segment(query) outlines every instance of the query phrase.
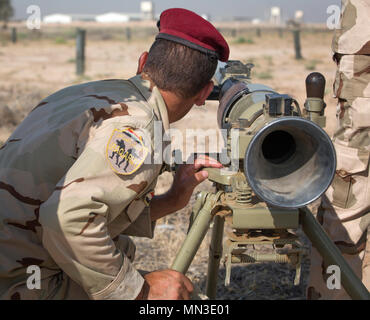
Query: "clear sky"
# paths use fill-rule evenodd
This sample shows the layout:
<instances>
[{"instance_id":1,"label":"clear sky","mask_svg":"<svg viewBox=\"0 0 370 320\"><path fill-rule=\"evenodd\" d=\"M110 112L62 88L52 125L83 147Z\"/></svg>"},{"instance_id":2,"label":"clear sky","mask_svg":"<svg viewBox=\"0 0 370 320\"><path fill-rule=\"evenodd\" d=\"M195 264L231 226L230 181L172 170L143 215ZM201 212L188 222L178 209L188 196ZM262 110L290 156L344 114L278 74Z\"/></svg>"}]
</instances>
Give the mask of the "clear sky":
<instances>
[{"instance_id":1,"label":"clear sky","mask_svg":"<svg viewBox=\"0 0 370 320\"><path fill-rule=\"evenodd\" d=\"M212 17L217 18L222 17L245 16L255 18L265 19L268 15L270 7L274 6L278 6L282 8L283 19L292 18L296 10L304 10L304 20L307 22L325 22L329 15L326 12L328 5L340 5L341 0L154 0L155 12L158 13L168 8L177 7L187 8L200 14L208 14ZM28 6L34 4L40 6L42 15L46 15L52 13L62 13L97 14L109 12L140 12L140 0L12 0L12 4L15 9L15 19L23 19L28 16L26 10Z\"/></svg>"}]
</instances>

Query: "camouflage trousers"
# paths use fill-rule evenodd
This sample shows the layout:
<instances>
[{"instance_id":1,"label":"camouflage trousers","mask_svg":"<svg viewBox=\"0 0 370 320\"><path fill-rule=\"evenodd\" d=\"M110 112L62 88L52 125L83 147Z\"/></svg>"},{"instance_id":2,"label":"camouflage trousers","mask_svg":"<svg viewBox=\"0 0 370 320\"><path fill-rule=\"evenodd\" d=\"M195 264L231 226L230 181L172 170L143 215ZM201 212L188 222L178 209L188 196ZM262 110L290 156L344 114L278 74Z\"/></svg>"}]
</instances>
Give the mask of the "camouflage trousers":
<instances>
[{"instance_id":1,"label":"camouflage trousers","mask_svg":"<svg viewBox=\"0 0 370 320\"><path fill-rule=\"evenodd\" d=\"M90 299L81 286L80 286L70 278L62 270L58 271L53 271L45 269L41 269L41 282L40 289L28 289L25 280L12 286L5 294L1 296L1 299L14 300L85 300ZM116 247L128 258L132 261L134 260L136 247L133 241L128 236L120 235L115 241Z\"/></svg>"},{"instance_id":2,"label":"camouflage trousers","mask_svg":"<svg viewBox=\"0 0 370 320\"><path fill-rule=\"evenodd\" d=\"M337 114L337 126L333 141L337 156L337 170L332 184L325 194L317 211L317 219L340 250L347 261L368 289L370 289L370 237L369 233L370 215L370 182L369 171L370 137L370 56L360 55L345 55L340 60L334 86L334 93L338 99ZM344 289L335 289L329 290L326 284L327 276L327 267L314 247L311 254L310 277L307 292L307 299L350 299Z\"/></svg>"}]
</instances>

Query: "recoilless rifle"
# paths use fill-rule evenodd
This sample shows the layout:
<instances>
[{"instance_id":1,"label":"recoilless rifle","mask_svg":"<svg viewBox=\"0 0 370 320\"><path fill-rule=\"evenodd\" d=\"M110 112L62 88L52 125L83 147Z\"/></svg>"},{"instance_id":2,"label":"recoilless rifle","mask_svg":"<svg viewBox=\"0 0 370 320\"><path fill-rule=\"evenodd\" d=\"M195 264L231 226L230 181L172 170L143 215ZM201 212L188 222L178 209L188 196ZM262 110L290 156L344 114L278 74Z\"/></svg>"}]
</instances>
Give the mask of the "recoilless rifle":
<instances>
[{"instance_id":1,"label":"recoilless rifle","mask_svg":"<svg viewBox=\"0 0 370 320\"><path fill-rule=\"evenodd\" d=\"M216 192L198 192L192 212L187 236L172 265L172 269L186 273L212 222L213 226L210 246L206 293L209 298L215 299L219 266L222 257L226 270L225 285L229 285L232 264L263 262L290 263L296 268L294 284L298 285L300 281L302 256L305 252L296 234L287 230L301 228L314 246L318 250L327 266L334 265L339 267L341 274L341 283L348 294L354 299L370 299L368 291L344 259L341 253L306 206L321 196L331 184L336 168L336 153L330 138L322 128L325 124L324 110L326 105L324 101L325 79L322 74L315 72L308 75L306 79L306 88L307 98L302 112L297 101L287 94L280 94L266 85L252 83L250 77L252 64L244 64L239 61L230 61L218 69L216 86L208 99L219 101L217 118L219 129L226 129L224 153L218 154L219 160L226 155L230 160L230 164L226 169L206 168L209 174L208 179L214 183ZM247 250L266 244L272 246L273 254ZM232 230L226 233L226 240L223 244L224 230Z\"/></svg>"}]
</instances>

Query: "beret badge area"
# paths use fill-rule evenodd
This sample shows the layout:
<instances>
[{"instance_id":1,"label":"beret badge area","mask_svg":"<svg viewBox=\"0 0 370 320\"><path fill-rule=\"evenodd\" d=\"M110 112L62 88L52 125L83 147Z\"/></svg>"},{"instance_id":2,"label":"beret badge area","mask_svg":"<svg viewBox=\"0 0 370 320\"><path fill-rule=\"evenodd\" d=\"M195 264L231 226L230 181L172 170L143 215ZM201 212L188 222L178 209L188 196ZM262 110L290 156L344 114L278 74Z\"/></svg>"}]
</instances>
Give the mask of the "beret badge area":
<instances>
[{"instance_id":1,"label":"beret badge area","mask_svg":"<svg viewBox=\"0 0 370 320\"><path fill-rule=\"evenodd\" d=\"M128 128L123 130L115 129L112 133L107 145L106 150L106 158L112 170L117 173L121 175L130 175L136 172L143 164L145 159L148 154L148 148L144 146L143 142L142 137L138 136L132 129Z\"/></svg>"}]
</instances>

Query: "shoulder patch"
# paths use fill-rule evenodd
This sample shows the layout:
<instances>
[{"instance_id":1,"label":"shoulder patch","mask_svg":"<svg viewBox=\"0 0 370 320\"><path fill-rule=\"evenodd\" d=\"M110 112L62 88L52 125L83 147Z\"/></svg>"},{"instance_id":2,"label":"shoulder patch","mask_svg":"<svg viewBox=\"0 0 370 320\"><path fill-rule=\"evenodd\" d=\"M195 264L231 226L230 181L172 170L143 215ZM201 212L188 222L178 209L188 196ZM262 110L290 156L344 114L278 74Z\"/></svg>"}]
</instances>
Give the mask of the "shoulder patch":
<instances>
[{"instance_id":1,"label":"shoulder patch","mask_svg":"<svg viewBox=\"0 0 370 320\"><path fill-rule=\"evenodd\" d=\"M148 148L144 146L143 142L141 137L135 133L132 129L128 128L123 130L115 129L112 133L107 145L106 150L106 158L109 164L113 171L119 174L124 175L129 175L134 173L140 168L144 161L148 153Z\"/></svg>"}]
</instances>

